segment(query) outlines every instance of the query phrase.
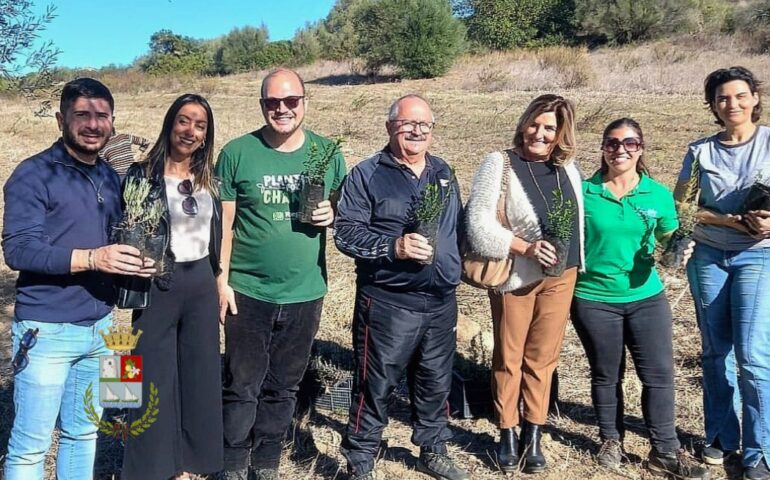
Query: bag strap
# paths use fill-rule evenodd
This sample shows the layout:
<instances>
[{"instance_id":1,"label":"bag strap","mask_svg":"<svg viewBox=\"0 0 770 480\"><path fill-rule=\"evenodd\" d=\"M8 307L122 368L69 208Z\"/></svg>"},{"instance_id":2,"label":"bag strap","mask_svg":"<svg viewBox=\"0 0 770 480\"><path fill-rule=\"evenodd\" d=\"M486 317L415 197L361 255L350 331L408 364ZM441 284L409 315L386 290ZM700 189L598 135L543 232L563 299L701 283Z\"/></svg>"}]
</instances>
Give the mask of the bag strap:
<instances>
[{"instance_id":1,"label":"bag strap","mask_svg":"<svg viewBox=\"0 0 770 480\"><path fill-rule=\"evenodd\" d=\"M508 188L510 176L510 169L512 168L511 161L512 150L506 150L507 157L504 156L502 168L503 169L501 181L501 188L497 206L497 214L498 220L502 226L508 230L513 230L508 219L505 208L505 202L508 191Z\"/></svg>"}]
</instances>

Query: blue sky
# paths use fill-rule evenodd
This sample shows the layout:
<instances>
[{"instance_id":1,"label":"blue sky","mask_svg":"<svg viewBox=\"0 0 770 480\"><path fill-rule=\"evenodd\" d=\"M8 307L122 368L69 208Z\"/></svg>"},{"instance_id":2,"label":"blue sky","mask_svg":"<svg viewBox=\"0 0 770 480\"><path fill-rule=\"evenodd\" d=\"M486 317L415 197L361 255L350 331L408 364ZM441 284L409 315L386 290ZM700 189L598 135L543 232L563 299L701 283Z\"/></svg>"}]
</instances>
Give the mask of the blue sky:
<instances>
[{"instance_id":1,"label":"blue sky","mask_svg":"<svg viewBox=\"0 0 770 480\"><path fill-rule=\"evenodd\" d=\"M44 40L51 40L62 52L58 58L58 65L69 67L101 67L112 63L122 65L130 64L135 58L148 52L148 44L151 34L162 29L169 29L176 33L197 38L208 39L222 35L237 27L267 25L271 40L291 39L295 31L307 22L325 18L335 2L331 0L111 0L104 1L86 0L35 0L35 11L42 12L48 4L55 4L57 16L39 36Z\"/></svg>"}]
</instances>

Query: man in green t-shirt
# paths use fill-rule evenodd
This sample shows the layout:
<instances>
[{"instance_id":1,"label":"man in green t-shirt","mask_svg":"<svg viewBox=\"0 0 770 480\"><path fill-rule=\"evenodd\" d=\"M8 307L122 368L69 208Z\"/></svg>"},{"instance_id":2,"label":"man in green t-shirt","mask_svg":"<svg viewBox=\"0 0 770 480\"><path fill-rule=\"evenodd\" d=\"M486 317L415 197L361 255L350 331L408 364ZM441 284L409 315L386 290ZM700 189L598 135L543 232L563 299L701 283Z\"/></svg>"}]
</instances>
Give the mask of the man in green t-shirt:
<instances>
[{"instance_id":1,"label":"man in green t-shirt","mask_svg":"<svg viewBox=\"0 0 770 480\"><path fill-rule=\"evenodd\" d=\"M322 151L334 147L329 140L301 127L307 103L303 80L293 70L277 69L263 79L260 103L266 126L231 141L221 151L215 172L222 181L220 193L223 207L222 274L217 278L220 297L220 319L225 325L225 370L223 399L225 466L220 478L246 480L250 463L258 479L277 478L282 442L293 414L298 386L308 363L312 342L319 325L323 299L327 289L325 257L326 229L335 219L330 200L322 200L312 212L311 223L301 223L298 218L300 177L310 150ZM329 198L339 187L345 175L345 163L341 153L335 153L326 171L324 198Z\"/></svg>"}]
</instances>

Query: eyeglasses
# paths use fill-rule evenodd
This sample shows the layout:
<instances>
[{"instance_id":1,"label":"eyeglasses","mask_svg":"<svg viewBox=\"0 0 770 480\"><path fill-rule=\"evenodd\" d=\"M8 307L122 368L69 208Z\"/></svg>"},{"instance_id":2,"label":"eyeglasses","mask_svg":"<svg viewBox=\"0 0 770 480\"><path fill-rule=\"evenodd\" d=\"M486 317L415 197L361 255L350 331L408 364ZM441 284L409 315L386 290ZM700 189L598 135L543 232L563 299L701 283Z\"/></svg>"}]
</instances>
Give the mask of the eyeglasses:
<instances>
[{"instance_id":1,"label":"eyeglasses","mask_svg":"<svg viewBox=\"0 0 770 480\"><path fill-rule=\"evenodd\" d=\"M627 152L632 153L638 151L643 147L643 143L637 138L630 137L620 140L613 138L605 139L601 148L604 152L611 153L616 153L622 145Z\"/></svg>"},{"instance_id":2,"label":"eyeglasses","mask_svg":"<svg viewBox=\"0 0 770 480\"><path fill-rule=\"evenodd\" d=\"M12 361L13 374L16 375L25 369L29 365L28 351L34 347L37 341L37 335L40 330L36 328L34 329L28 329L21 338L18 350Z\"/></svg>"},{"instance_id":3,"label":"eyeglasses","mask_svg":"<svg viewBox=\"0 0 770 480\"><path fill-rule=\"evenodd\" d=\"M306 97L302 96L288 96L283 98L264 98L260 99L260 103L268 110L277 110L282 102L285 106L285 107L291 110L296 109L301 101Z\"/></svg>"},{"instance_id":4,"label":"eyeglasses","mask_svg":"<svg viewBox=\"0 0 770 480\"><path fill-rule=\"evenodd\" d=\"M196 200L192 195L194 190L191 180L186 179L178 184L177 191L187 197L182 200L182 209L185 214L191 216L197 215L198 211L198 204Z\"/></svg>"},{"instance_id":5,"label":"eyeglasses","mask_svg":"<svg viewBox=\"0 0 770 480\"><path fill-rule=\"evenodd\" d=\"M397 126L401 132L409 133L418 130L423 134L427 134L431 132L435 125L435 122L421 122L405 120L393 120L392 123L397 125Z\"/></svg>"}]
</instances>

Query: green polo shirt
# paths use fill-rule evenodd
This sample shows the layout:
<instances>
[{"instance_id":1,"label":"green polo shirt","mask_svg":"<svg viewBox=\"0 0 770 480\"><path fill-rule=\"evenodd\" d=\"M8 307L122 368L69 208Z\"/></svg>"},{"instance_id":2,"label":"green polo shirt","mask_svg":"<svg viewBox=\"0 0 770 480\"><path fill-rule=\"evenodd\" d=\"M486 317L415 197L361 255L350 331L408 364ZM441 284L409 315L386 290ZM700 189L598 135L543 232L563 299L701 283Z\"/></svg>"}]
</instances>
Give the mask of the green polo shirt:
<instances>
[{"instance_id":1,"label":"green polo shirt","mask_svg":"<svg viewBox=\"0 0 770 480\"><path fill-rule=\"evenodd\" d=\"M623 303L641 300L654 296L664 289L655 267L654 250L656 238L678 229L678 222L672 193L663 185L643 174L635 189L619 199L604 187L601 173L597 172L594 176L583 182L585 217L585 272L579 275L574 295L581 299L611 303Z\"/></svg>"}]
</instances>

